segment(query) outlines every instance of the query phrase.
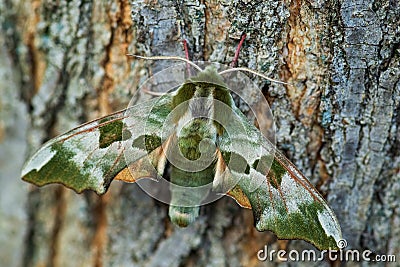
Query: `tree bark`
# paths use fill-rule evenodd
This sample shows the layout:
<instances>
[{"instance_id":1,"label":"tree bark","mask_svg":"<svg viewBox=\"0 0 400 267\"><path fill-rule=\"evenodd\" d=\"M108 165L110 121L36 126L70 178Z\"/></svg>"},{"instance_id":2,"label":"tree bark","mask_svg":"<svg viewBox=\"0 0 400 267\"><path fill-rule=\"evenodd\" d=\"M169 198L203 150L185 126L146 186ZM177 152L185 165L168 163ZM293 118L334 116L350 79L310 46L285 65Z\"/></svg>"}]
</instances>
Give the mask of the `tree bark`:
<instances>
[{"instance_id":1,"label":"tree bark","mask_svg":"<svg viewBox=\"0 0 400 267\"><path fill-rule=\"evenodd\" d=\"M344 0L340 1L163 1L20 1L0 0L1 25L0 44L0 178L2 191L0 195L0 257L4 266L270 266L279 264L275 256L273 262L259 260L256 253L267 244L269 249L313 249L312 245L302 241L277 241L271 232L257 232L253 225L252 211L240 208L232 199L224 198L202 207L200 218L188 228L178 229L168 220L168 206L149 197L137 185L113 182L107 194L100 197L89 191L79 195L57 184L39 188L20 182L20 170L25 159L45 141L82 123L126 107L137 88L149 76L174 63L165 61L155 64L129 58L125 54L184 56L181 40L188 40L191 59L230 64L242 33L248 34L239 58L238 64L291 84L286 86L254 78L268 100L275 118L277 145L324 195L336 213L349 249L370 250L375 254L393 254L400 260L400 91L400 39L400 7L397 1ZM369 263L350 261L346 266L361 266ZM376 266L395 266L395 263L380 262ZM296 266L310 266L308 262L295 262ZM336 263L325 261L316 264L327 266Z\"/></svg>"}]
</instances>

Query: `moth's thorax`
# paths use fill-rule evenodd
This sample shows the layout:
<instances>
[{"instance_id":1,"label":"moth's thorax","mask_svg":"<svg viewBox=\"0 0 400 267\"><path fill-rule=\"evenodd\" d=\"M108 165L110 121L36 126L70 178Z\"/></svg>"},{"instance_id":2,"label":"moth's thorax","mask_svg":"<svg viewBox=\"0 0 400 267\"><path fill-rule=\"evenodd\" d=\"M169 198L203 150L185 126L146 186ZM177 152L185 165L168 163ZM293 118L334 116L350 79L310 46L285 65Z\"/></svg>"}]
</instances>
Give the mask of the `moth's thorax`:
<instances>
[{"instance_id":1,"label":"moth's thorax","mask_svg":"<svg viewBox=\"0 0 400 267\"><path fill-rule=\"evenodd\" d=\"M215 143L217 134L217 130L215 125L211 119L207 118L196 118L189 121L178 130L177 134L178 142L178 146L180 151L185 158L189 160L198 160L202 155L202 158L209 158L215 156Z\"/></svg>"},{"instance_id":2,"label":"moth's thorax","mask_svg":"<svg viewBox=\"0 0 400 267\"><path fill-rule=\"evenodd\" d=\"M225 112L234 106L234 102L227 87L222 78L216 71L214 68L209 68L208 68L187 80L175 93L172 99L172 109L178 111L173 113L173 121L177 124L177 128L180 129L192 119L201 117L205 120L214 125L212 128L216 129L218 135L222 135L224 129L221 124L220 118L225 122L229 120L230 112Z\"/></svg>"},{"instance_id":3,"label":"moth's thorax","mask_svg":"<svg viewBox=\"0 0 400 267\"><path fill-rule=\"evenodd\" d=\"M207 87L197 86L196 90L193 97L189 100L188 110L193 118L198 118L200 117L206 119L210 119L214 118L214 96L213 98L214 87Z\"/></svg>"},{"instance_id":4,"label":"moth's thorax","mask_svg":"<svg viewBox=\"0 0 400 267\"><path fill-rule=\"evenodd\" d=\"M172 108L174 108L182 103L191 99L195 96L199 97L203 97L207 98L212 96L214 99L222 102L230 107L234 104L233 100L222 77L217 73L215 69L211 67L207 67L204 71L200 72L196 75L187 80L176 92L172 100Z\"/></svg>"}]
</instances>

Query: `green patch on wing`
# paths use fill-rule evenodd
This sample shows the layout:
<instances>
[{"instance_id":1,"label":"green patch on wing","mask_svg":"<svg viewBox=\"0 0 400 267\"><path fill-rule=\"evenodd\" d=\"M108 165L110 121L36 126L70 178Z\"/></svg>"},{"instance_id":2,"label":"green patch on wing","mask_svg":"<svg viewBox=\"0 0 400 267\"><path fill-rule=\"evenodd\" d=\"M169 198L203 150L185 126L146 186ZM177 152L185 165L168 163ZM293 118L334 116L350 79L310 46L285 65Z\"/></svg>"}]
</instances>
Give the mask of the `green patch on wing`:
<instances>
[{"instance_id":1,"label":"green patch on wing","mask_svg":"<svg viewBox=\"0 0 400 267\"><path fill-rule=\"evenodd\" d=\"M146 118L146 123L157 127L162 127L166 119L170 113L172 109L172 107L171 103L172 99L171 95L167 94L162 96L152 105L150 112Z\"/></svg>"},{"instance_id":2,"label":"green patch on wing","mask_svg":"<svg viewBox=\"0 0 400 267\"><path fill-rule=\"evenodd\" d=\"M161 142L162 142L160 137L154 134L150 134L152 135L144 135L140 136L133 141L132 146L132 147L137 148L144 150L145 150L149 153L160 146L161 146Z\"/></svg>"},{"instance_id":3,"label":"green patch on wing","mask_svg":"<svg viewBox=\"0 0 400 267\"><path fill-rule=\"evenodd\" d=\"M99 127L100 134L99 139L99 147L102 148L106 148L115 142L122 141L123 137L123 131L124 123L119 120L115 120L117 121L107 123L104 125ZM98 122L102 124L102 121Z\"/></svg>"},{"instance_id":4,"label":"green patch on wing","mask_svg":"<svg viewBox=\"0 0 400 267\"><path fill-rule=\"evenodd\" d=\"M240 155L234 152L230 152L224 151L223 150L222 155L226 165L228 165L230 170L240 173L250 174L250 167L247 162L247 160Z\"/></svg>"},{"instance_id":5,"label":"green patch on wing","mask_svg":"<svg viewBox=\"0 0 400 267\"><path fill-rule=\"evenodd\" d=\"M265 156L260 157L262 158L256 160L253 164L253 168L259 172L260 173L264 175L266 174L269 182L273 187L277 189L280 185L283 177L287 171L272 155L267 155Z\"/></svg>"},{"instance_id":6,"label":"green patch on wing","mask_svg":"<svg viewBox=\"0 0 400 267\"><path fill-rule=\"evenodd\" d=\"M287 171L275 158L272 162L271 168L269 174L269 180L272 185L276 188L278 188L278 186L280 186L283 177Z\"/></svg>"}]
</instances>

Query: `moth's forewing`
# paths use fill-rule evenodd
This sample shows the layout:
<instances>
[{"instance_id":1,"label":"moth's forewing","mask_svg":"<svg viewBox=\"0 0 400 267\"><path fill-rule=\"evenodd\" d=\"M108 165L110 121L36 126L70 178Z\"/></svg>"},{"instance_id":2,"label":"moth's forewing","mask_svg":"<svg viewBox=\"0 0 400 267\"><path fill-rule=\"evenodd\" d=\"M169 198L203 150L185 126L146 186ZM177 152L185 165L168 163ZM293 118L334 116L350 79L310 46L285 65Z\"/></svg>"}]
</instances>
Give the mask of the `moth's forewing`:
<instances>
[{"instance_id":1,"label":"moth's forewing","mask_svg":"<svg viewBox=\"0 0 400 267\"><path fill-rule=\"evenodd\" d=\"M341 230L335 215L318 192L297 168L268 142L256 128L245 120L238 109L234 109L236 114L243 119L243 123L246 127L248 132L254 133L247 138L241 138L235 135L229 136L225 135L221 136L219 148L226 165L222 164L220 172L224 174L215 186L223 189L225 184L231 185L237 183L231 190L227 191L227 195L235 198L237 202L243 206L250 204L253 211L256 228L260 231L271 230L281 239L303 239L313 244L320 249L337 249L337 243L341 238ZM253 156L246 158L249 171L240 173L229 167L229 163L232 153L239 153L244 149L254 151ZM257 144L262 149L257 149Z\"/></svg>"},{"instance_id":2,"label":"moth's forewing","mask_svg":"<svg viewBox=\"0 0 400 267\"><path fill-rule=\"evenodd\" d=\"M167 103L171 100L166 95L161 100L157 98L127 109L82 125L64 134L52 139L40 148L27 162L22 171L22 179L39 186L51 183L61 183L79 193L85 190L92 190L99 194L104 194L112 180L119 174L119 179L127 179L131 182L133 181L126 169L129 165L141 159L161 145L163 141L159 135L162 128L162 124L169 112ZM153 153L153 157L160 154ZM144 177L150 173L143 173ZM141 177L136 175L135 180ZM154 116L159 116L155 121ZM153 142L156 138L159 142Z\"/></svg>"},{"instance_id":3,"label":"moth's forewing","mask_svg":"<svg viewBox=\"0 0 400 267\"><path fill-rule=\"evenodd\" d=\"M51 183L61 183L79 193L87 189L92 190L99 194L105 193L114 175L126 166L123 157L122 132L122 128L127 127L122 124L124 116L124 110L106 117L82 125L72 130L49 141L38 150L26 163L22 171L22 179L35 185L42 186Z\"/></svg>"}]
</instances>

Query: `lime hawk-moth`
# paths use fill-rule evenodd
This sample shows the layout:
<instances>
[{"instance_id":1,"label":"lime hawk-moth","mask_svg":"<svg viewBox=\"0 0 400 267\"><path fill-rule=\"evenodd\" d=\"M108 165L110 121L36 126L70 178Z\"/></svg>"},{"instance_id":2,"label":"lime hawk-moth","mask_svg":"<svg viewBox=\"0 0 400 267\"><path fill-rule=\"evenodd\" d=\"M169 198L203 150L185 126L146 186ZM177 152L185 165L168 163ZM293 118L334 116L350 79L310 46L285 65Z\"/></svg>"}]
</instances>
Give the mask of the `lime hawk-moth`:
<instances>
[{"instance_id":1,"label":"lime hawk-moth","mask_svg":"<svg viewBox=\"0 0 400 267\"><path fill-rule=\"evenodd\" d=\"M341 236L340 226L332 210L314 187L305 177L246 117L235 104L223 76L236 70L248 70L241 68L232 68L218 73L213 65L203 69L187 59L174 57L152 57L151 59L163 59L180 60L190 67L190 76L173 91L129 107L124 110L84 124L47 142L27 161L22 171L22 179L39 186L51 183L60 183L80 193L85 190L92 190L101 195L105 193L113 179L129 182L139 182L150 179L139 179L146 177L159 181L167 168L169 168L169 215L172 222L184 228L198 217L200 206L209 194L219 194L231 196L243 207L253 209L255 227L260 231L272 230L280 239L303 239L313 244L320 249L336 249Z\"/></svg>"}]
</instances>

